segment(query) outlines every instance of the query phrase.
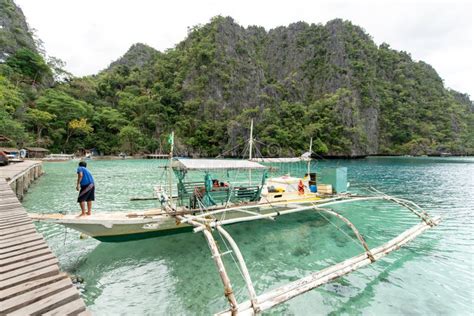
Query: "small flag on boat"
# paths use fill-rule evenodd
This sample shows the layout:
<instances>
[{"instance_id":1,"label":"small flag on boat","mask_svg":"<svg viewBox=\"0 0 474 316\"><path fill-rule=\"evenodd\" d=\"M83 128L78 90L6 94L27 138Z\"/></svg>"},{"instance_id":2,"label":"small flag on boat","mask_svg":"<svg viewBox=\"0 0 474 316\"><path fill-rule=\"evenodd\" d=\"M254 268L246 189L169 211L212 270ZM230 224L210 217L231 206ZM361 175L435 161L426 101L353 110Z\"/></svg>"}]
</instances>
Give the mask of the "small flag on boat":
<instances>
[{"instance_id":1,"label":"small flag on boat","mask_svg":"<svg viewBox=\"0 0 474 316\"><path fill-rule=\"evenodd\" d=\"M174 145L174 132L172 132L168 137L168 142L170 145Z\"/></svg>"}]
</instances>

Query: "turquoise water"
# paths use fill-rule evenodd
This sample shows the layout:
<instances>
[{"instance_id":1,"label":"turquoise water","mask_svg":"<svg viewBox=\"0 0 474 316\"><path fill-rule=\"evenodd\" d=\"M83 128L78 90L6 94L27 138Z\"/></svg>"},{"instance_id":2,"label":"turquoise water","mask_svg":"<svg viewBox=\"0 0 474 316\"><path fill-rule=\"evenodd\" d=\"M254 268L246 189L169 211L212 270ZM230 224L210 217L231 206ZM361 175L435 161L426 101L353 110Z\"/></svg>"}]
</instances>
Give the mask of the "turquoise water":
<instances>
[{"instance_id":1,"label":"turquoise water","mask_svg":"<svg viewBox=\"0 0 474 316\"><path fill-rule=\"evenodd\" d=\"M402 249L371 265L296 298L271 310L269 314L301 315L354 314L376 315L397 314L424 315L465 315L474 313L473 258L474 158L371 158L362 160L320 162L318 168L337 165L348 167L348 175L352 190L362 192L370 185L386 193L413 200L434 215L441 215L445 219L440 226L427 232ZM158 315L208 315L228 307L219 278L204 237L200 234L191 233L116 244L101 243L93 239L79 239L79 233L55 225L36 224L61 262L62 269L85 279L80 290L92 313L99 315ZM274 221L261 221L235 225L227 228L241 248L258 293L295 280L312 272L360 253L362 248L352 240L352 232L336 219L309 211L281 217ZM89 167L97 182L96 201L93 208L95 212L143 209L156 206L154 201L130 202L129 198L135 196L151 196L153 188L160 178L162 162L155 160L127 160L123 161L90 161ZM75 177L76 162L45 163L46 174L32 186L24 201L24 205L30 212L79 212L76 202ZM353 222L372 247L387 241L419 221L407 211L386 202L372 201L349 206L340 206L335 208ZM226 254L225 261L239 302L247 299L244 283L231 257ZM225 245L220 241L220 248L225 251Z\"/></svg>"}]
</instances>

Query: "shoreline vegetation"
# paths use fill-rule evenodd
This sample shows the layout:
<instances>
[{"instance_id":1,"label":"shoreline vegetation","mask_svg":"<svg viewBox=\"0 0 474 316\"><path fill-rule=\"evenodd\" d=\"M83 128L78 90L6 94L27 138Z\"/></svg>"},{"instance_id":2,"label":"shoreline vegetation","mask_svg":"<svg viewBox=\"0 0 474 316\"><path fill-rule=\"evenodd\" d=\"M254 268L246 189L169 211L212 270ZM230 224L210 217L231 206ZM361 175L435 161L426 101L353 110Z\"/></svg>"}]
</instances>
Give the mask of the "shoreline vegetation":
<instances>
[{"instance_id":1,"label":"shoreline vegetation","mask_svg":"<svg viewBox=\"0 0 474 316\"><path fill-rule=\"evenodd\" d=\"M375 158L439 158L470 158L474 157L473 155L451 155L447 156L439 155L420 155L416 156L408 155L368 155L366 156L358 156L354 157L348 156L321 156L316 159L327 160L357 160ZM160 160L167 160L167 158L148 158L146 154L136 154L134 155L121 156L115 155L111 155L93 156L93 160L124 160L137 159ZM234 159L241 158L243 157L227 156L222 157L222 159ZM71 160L47 160L46 162L65 162ZM200 158L211 159L216 157L183 157L186 158ZM31 160L42 160L40 159L28 159ZM80 156L75 158L81 158Z\"/></svg>"},{"instance_id":2,"label":"shoreline vegetation","mask_svg":"<svg viewBox=\"0 0 474 316\"><path fill-rule=\"evenodd\" d=\"M354 158L375 155L454 155L474 155L474 106L469 95L446 88L435 69L423 61L414 61L409 53L395 50L385 43L377 46L366 31L348 21L335 19L323 25L299 22L269 30L256 26L242 27L229 17L215 16L209 23L190 28L187 37L173 48L162 53L144 44L135 44L124 55L98 74L79 78L66 72L62 60L46 55L39 39L35 38L20 8L11 0L0 0L0 128L1 134L8 140L0 146L22 148L28 146L48 148L51 153L65 152L80 155L92 150L105 155L168 152L167 137L172 130L176 134L175 150L178 156L192 157L240 156L244 150L251 118L255 123L256 144L261 155L267 157L299 156L307 150L308 139L313 138L313 151L327 158Z\"/></svg>"}]
</instances>

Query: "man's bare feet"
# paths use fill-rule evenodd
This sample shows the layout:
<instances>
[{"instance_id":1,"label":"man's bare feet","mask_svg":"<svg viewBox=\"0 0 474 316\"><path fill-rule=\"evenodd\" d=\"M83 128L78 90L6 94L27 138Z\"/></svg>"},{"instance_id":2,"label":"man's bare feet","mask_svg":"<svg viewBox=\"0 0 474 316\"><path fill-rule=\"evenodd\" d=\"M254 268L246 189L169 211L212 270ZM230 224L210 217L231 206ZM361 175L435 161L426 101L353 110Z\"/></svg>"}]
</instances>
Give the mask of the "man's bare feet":
<instances>
[{"instance_id":1,"label":"man's bare feet","mask_svg":"<svg viewBox=\"0 0 474 316\"><path fill-rule=\"evenodd\" d=\"M91 214L91 212L87 212L87 215L90 216Z\"/></svg>"},{"instance_id":2,"label":"man's bare feet","mask_svg":"<svg viewBox=\"0 0 474 316\"><path fill-rule=\"evenodd\" d=\"M82 214L78 215L78 217L86 216L86 214L84 213L80 213Z\"/></svg>"}]
</instances>

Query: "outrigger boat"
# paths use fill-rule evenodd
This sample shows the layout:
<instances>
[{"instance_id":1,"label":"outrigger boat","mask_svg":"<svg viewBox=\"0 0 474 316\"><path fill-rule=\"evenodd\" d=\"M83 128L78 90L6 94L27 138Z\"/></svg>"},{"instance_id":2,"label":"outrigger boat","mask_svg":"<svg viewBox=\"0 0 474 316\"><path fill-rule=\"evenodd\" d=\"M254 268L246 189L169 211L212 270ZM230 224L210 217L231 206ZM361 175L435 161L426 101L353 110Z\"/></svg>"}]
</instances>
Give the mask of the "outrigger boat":
<instances>
[{"instance_id":1,"label":"outrigger boat","mask_svg":"<svg viewBox=\"0 0 474 316\"><path fill-rule=\"evenodd\" d=\"M138 212L93 213L89 216L78 216L74 214L30 214L31 218L38 221L49 222L66 226L103 242L115 242L140 239L191 231L194 227L188 220L204 219L212 217L225 224L247 221L249 214L253 219L262 218L269 218L294 212L303 208L311 208L313 204L326 206L336 202L341 203L351 201L353 196L346 194L325 195L309 191L309 177L299 178L284 175L268 179L268 167L254 161L221 159L185 159L179 158L172 160L171 169L178 180L176 185L163 183L156 188L158 198L162 207ZM237 175L243 171L253 173L254 180L257 172L259 176L259 183L243 181L216 180L215 176L220 173L233 173ZM185 181L188 173L203 173L203 181ZM170 198L170 192L174 193L178 189L175 198ZM183 216L186 220L178 220L176 216Z\"/></svg>"},{"instance_id":2,"label":"outrigger boat","mask_svg":"<svg viewBox=\"0 0 474 316\"><path fill-rule=\"evenodd\" d=\"M308 161L307 177L295 178L284 176L267 179L268 167L252 159L251 151L249 160L205 159L173 159L173 142L171 142L170 160L167 169L168 183L159 185L157 192L161 207L143 212L121 213L98 213L90 216L78 217L74 215L52 214L30 214L32 219L63 225L81 232L98 240L106 242L113 242L152 237L189 231L203 232L219 272L224 288L224 293L230 305L229 309L221 312L220 315L253 315L269 309L294 297L376 261L409 242L428 229L440 224L440 217L431 217L419 206L411 201L386 195L374 189L374 196L362 196L341 192L330 194L322 194L309 190L311 178L310 162ZM237 244L229 233L224 229L225 225L265 219L275 220L278 216L305 211L316 211L334 216L345 223L351 228L364 250L361 254L319 271L301 279L269 291L261 295L257 295L244 259ZM383 245L370 249L362 236L354 225L346 218L330 208L339 204L366 201L381 200L390 201L400 205L420 218L419 223ZM231 247L231 253L242 274L248 293L248 301L238 303L232 289L232 285L222 259L223 255L212 233L215 229ZM250 179L249 183L213 180L213 174L224 173L246 171ZM187 174L198 171L204 173L204 179L200 181L188 181ZM256 172L261 172L259 183L252 183L251 178ZM175 176L178 181L173 185Z\"/></svg>"}]
</instances>

